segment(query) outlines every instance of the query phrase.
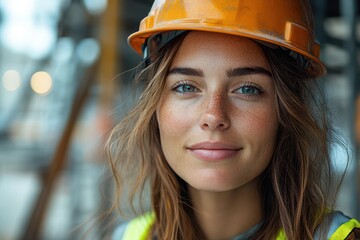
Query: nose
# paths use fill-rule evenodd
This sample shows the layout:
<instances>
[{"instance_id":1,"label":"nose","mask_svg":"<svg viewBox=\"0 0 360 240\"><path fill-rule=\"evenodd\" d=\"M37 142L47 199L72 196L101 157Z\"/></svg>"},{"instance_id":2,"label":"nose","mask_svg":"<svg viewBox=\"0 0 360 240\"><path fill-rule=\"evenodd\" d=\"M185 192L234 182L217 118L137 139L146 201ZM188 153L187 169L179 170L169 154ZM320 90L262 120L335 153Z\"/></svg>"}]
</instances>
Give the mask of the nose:
<instances>
[{"instance_id":1,"label":"nose","mask_svg":"<svg viewBox=\"0 0 360 240\"><path fill-rule=\"evenodd\" d=\"M228 105L226 97L224 94L219 93L208 97L205 101L203 113L201 117L201 128L205 130L207 129L210 130L224 130L230 127L230 120L227 113L228 111Z\"/></svg>"}]
</instances>

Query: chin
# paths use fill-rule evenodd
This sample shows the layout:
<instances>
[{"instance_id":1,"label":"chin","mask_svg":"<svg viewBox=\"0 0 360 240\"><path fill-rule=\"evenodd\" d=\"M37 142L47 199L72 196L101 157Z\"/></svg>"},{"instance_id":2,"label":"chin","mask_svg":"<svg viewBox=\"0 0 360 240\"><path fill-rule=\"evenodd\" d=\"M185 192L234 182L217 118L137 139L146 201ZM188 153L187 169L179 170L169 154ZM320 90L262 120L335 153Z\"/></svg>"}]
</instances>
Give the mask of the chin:
<instances>
[{"instance_id":1,"label":"chin","mask_svg":"<svg viewBox=\"0 0 360 240\"><path fill-rule=\"evenodd\" d=\"M246 183L241 182L237 182L225 180L215 179L204 179L201 181L191 182L191 181L187 183L195 190L211 192L226 192L238 189L245 185Z\"/></svg>"}]
</instances>

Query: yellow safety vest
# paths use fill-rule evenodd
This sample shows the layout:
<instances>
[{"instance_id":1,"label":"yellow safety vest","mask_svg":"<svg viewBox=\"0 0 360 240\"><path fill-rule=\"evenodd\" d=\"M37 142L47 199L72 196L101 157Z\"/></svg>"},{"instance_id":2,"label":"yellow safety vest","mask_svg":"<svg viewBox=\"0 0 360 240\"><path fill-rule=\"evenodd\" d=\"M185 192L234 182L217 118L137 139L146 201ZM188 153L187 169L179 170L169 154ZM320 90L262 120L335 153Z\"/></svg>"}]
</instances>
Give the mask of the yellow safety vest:
<instances>
[{"instance_id":1,"label":"yellow safety vest","mask_svg":"<svg viewBox=\"0 0 360 240\"><path fill-rule=\"evenodd\" d=\"M153 213L147 213L132 220L124 224L119 226L114 232L112 240L148 240L150 229L156 219ZM351 232L356 228L360 228L360 223L355 219L351 219L339 212L334 212L330 229L328 236L328 240L342 240L346 239ZM281 230L275 240L286 240L285 231Z\"/></svg>"}]
</instances>

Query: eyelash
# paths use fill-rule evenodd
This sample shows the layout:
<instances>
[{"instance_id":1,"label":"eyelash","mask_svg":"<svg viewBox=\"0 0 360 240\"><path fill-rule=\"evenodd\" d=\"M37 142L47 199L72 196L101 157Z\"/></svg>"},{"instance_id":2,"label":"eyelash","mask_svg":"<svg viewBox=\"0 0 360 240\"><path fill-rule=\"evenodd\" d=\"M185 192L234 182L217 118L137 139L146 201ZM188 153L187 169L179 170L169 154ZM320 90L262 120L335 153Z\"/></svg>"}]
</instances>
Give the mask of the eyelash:
<instances>
[{"instance_id":1,"label":"eyelash","mask_svg":"<svg viewBox=\"0 0 360 240\"><path fill-rule=\"evenodd\" d=\"M249 97L253 97L262 95L264 92L262 88L256 84L249 82L250 83L245 83L243 84L238 88L233 91L233 93L237 93L240 89L242 89L246 88L251 89L255 91L255 93L241 93L240 91L240 94L245 95Z\"/></svg>"},{"instance_id":2,"label":"eyelash","mask_svg":"<svg viewBox=\"0 0 360 240\"><path fill-rule=\"evenodd\" d=\"M180 94L187 94L197 92L199 91L199 89L189 82L187 81L181 81L177 83L172 87L172 90ZM185 87L183 86L188 86L193 88L195 90L193 91L181 91L177 88L181 87Z\"/></svg>"},{"instance_id":3,"label":"eyelash","mask_svg":"<svg viewBox=\"0 0 360 240\"><path fill-rule=\"evenodd\" d=\"M231 93L240 94L247 97L254 97L262 95L264 92L262 88L256 84L251 82L247 82L249 83L244 83L239 87L233 91ZM199 92L199 89L192 84L191 82L187 81L181 81L177 83L172 87L172 91L175 91L176 93L183 94L188 94L196 92ZM239 89L240 90L245 88L247 88L252 90L256 92L254 93L244 93L240 92L238 93ZM183 87L188 86L192 88L194 90L192 91L183 91L185 90L180 91L179 88L180 87Z\"/></svg>"}]
</instances>

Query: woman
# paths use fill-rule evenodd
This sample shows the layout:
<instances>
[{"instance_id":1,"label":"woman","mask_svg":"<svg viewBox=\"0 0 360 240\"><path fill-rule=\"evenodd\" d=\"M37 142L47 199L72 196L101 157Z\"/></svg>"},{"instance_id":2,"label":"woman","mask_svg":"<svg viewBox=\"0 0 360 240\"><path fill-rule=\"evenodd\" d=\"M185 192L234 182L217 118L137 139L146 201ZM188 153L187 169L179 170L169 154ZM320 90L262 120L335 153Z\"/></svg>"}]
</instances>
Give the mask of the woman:
<instances>
[{"instance_id":1,"label":"woman","mask_svg":"<svg viewBox=\"0 0 360 240\"><path fill-rule=\"evenodd\" d=\"M318 101L315 78L325 75L325 67L318 58L319 48L314 41L309 2L297 0L256 1L252 0L184 1L164 0L155 2L148 16L142 21L139 31L129 37L129 44L145 58L143 70L137 75L137 80L144 84L144 89L138 102L124 120L115 128L108 145L118 193L115 202L122 198L124 185L130 189L130 201L134 202L134 196L149 185L151 200L151 209L148 213L126 223L116 230L113 239L328 239L356 239L360 223L332 210L335 197L329 184L332 179L329 154L330 130L322 106Z\"/></svg>"}]
</instances>

